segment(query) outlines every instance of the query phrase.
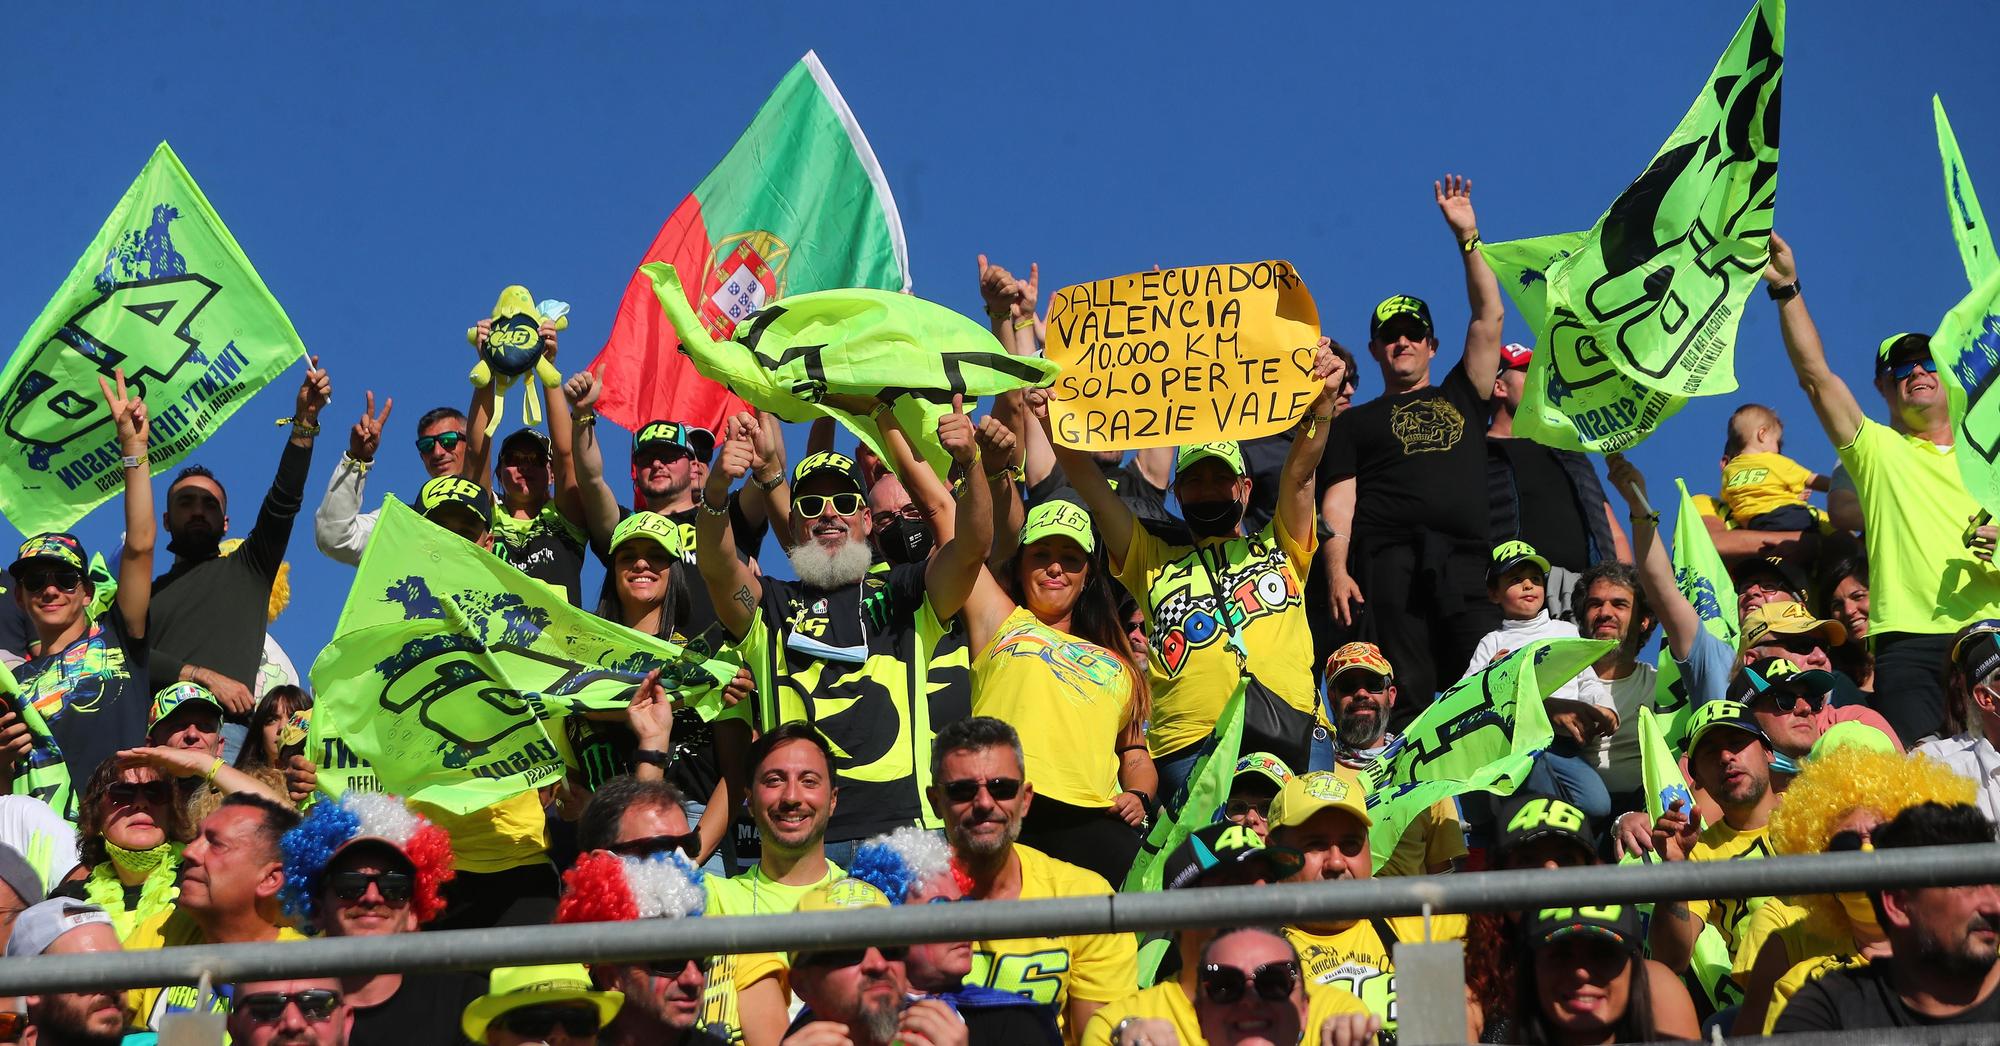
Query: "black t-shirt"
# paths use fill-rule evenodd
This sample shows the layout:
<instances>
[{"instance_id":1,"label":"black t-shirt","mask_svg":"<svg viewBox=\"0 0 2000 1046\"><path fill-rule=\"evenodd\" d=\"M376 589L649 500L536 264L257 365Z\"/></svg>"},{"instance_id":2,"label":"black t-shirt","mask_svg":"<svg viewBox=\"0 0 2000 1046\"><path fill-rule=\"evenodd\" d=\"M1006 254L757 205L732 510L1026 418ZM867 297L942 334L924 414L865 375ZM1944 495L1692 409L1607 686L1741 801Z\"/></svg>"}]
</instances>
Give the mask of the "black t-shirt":
<instances>
[{"instance_id":1,"label":"black t-shirt","mask_svg":"<svg viewBox=\"0 0 2000 1046\"><path fill-rule=\"evenodd\" d=\"M1357 539L1368 536L1406 538L1429 531L1481 545L1489 541L1483 420L1488 408L1461 366L1454 367L1442 384L1379 398L1347 410L1333 421L1318 477L1321 488L1349 475L1358 479L1353 526Z\"/></svg>"},{"instance_id":2,"label":"black t-shirt","mask_svg":"<svg viewBox=\"0 0 2000 1046\"><path fill-rule=\"evenodd\" d=\"M88 632L65 649L24 663L13 670L20 693L15 700L33 703L48 725L53 745L40 738L29 754L29 766L36 767L65 763L75 792L79 795L98 766L122 749L144 745L152 691L148 684L146 640L127 637L121 613L114 607L98 617ZM74 811L56 811L70 817Z\"/></svg>"},{"instance_id":3,"label":"black t-shirt","mask_svg":"<svg viewBox=\"0 0 2000 1046\"><path fill-rule=\"evenodd\" d=\"M583 528L561 514L554 501L549 501L533 517L518 520L496 505L493 512L493 553L529 576L548 585L562 588L568 601L574 605L580 605L584 546L587 540Z\"/></svg>"},{"instance_id":4,"label":"black t-shirt","mask_svg":"<svg viewBox=\"0 0 2000 1046\"><path fill-rule=\"evenodd\" d=\"M1157 536L1171 543L1192 543L1185 524L1169 512L1166 502L1169 488L1152 486L1133 461L1109 466L1099 460L1098 466L1105 479L1142 525ZM1059 499L1083 506L1082 499L1069 484L1059 467L1025 491L1025 507L1030 508L1050 500Z\"/></svg>"},{"instance_id":5,"label":"black t-shirt","mask_svg":"<svg viewBox=\"0 0 2000 1046\"><path fill-rule=\"evenodd\" d=\"M1774 1033L2000 1023L2000 992L1995 992L1960 1014L1947 1018L1932 1018L1911 1011L1901 1000L1888 976L1895 960L1884 957L1861 967L1832 971L1802 987L1790 1000L1774 1025Z\"/></svg>"},{"instance_id":6,"label":"black t-shirt","mask_svg":"<svg viewBox=\"0 0 2000 1046\"><path fill-rule=\"evenodd\" d=\"M1590 567L1590 530L1580 515L1575 486L1553 450L1525 438L1488 438L1488 447L1494 527L1490 539L1496 543L1511 539L1525 540L1553 564L1579 573Z\"/></svg>"},{"instance_id":7,"label":"black t-shirt","mask_svg":"<svg viewBox=\"0 0 2000 1046\"><path fill-rule=\"evenodd\" d=\"M400 1046L420 1043L429 1046L445 1046L464 1042L460 1019L467 1004L486 993L486 976L460 973L430 974L405 974L400 988L387 1000L373 1007L352 1009L352 1025L346 1040L348 1046Z\"/></svg>"}]
</instances>

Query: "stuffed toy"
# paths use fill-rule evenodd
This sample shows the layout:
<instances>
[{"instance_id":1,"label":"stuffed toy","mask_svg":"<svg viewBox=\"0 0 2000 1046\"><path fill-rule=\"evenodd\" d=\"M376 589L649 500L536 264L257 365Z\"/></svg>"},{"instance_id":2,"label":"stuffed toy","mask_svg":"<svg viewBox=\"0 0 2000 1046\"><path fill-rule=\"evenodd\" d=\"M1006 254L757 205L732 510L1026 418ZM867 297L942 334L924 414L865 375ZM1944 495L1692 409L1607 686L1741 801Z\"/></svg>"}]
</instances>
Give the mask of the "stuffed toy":
<instances>
[{"instance_id":1,"label":"stuffed toy","mask_svg":"<svg viewBox=\"0 0 2000 1046\"><path fill-rule=\"evenodd\" d=\"M557 330L566 329L569 304L551 298L537 303L525 287L513 285L503 289L492 311L492 325L480 359L468 376L476 388L495 383L495 405L485 433L490 437L496 432L503 414L506 391L515 380L532 370L544 388L555 389L561 382L561 375L547 358L540 329L545 323ZM540 424L542 413L540 398L532 392L524 396L524 423L529 426ZM479 335L477 327L467 329L467 340L478 348Z\"/></svg>"}]
</instances>

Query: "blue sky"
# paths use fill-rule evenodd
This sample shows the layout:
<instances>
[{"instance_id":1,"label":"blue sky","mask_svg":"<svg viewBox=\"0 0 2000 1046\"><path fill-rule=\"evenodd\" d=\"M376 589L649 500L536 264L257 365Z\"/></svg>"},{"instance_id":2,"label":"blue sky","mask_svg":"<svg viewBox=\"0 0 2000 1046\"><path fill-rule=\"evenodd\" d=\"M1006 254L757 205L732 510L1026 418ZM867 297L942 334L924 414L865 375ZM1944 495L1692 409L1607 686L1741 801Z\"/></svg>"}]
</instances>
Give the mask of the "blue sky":
<instances>
[{"instance_id":1,"label":"blue sky","mask_svg":"<svg viewBox=\"0 0 2000 1046\"><path fill-rule=\"evenodd\" d=\"M1328 334L1359 349L1371 305L1398 291L1428 298L1446 342L1439 367L1455 359L1466 312L1456 250L1431 201L1431 180L1448 171L1469 174L1487 241L1588 227L1677 123L1749 5L1701 1L1672 5L1327 4L1293 8L1155 3L976 5L635 4L559 5L37 5L13 13L10 52L0 67L16 156L4 174L10 249L0 254L0 305L24 331L160 139L173 143L335 382L308 494L313 508L368 388L398 401L369 495L410 495L423 477L409 440L424 408L468 400L466 328L509 282L574 304L560 363L573 372L597 353L626 280L662 221L735 139L769 89L807 49L817 49L868 133L903 212L917 293L977 316L974 254L1019 269L1040 261L1045 297L1057 286L1150 267L1288 257L1313 288ZM1840 371L1879 418L1880 401L1867 386L1871 347L1894 330L1928 330L1967 289L1946 220L1928 98L1945 97L1972 172L2000 199L2000 112L1986 55L1967 44L2000 31L2000 8L1970 0L1927 4L1922 15L1886 17L1879 5L1821 0L1793 6L1788 45L1777 226L1798 251L1808 297ZM1835 462L1785 361L1771 306L1753 297L1737 348L1738 393L1694 402L1634 455L1661 492L1676 474L1712 490L1727 412L1754 399L1785 416L1791 456L1822 472ZM193 457L221 472L245 528L274 466L298 371L294 367ZM329 637L352 573L318 555L303 517L292 544L294 604L274 629L302 669ZM119 526L114 506L81 525L93 548L110 547ZM1379 377L1364 368L1363 399L1380 391ZM1510 313L1508 340L1531 339Z\"/></svg>"}]
</instances>

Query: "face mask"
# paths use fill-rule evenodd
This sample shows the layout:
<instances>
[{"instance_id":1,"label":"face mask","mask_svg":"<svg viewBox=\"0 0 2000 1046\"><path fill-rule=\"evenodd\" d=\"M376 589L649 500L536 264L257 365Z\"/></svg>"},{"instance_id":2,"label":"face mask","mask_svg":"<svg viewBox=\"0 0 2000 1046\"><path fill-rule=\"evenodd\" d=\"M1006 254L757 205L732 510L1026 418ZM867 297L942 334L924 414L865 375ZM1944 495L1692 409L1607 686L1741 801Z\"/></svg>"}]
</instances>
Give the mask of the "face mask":
<instances>
[{"instance_id":1,"label":"face mask","mask_svg":"<svg viewBox=\"0 0 2000 1046\"><path fill-rule=\"evenodd\" d=\"M1885 936L1878 923L1873 905L1868 894L1864 892L1850 892L1837 895L1857 937L1872 940L1880 940Z\"/></svg>"},{"instance_id":2,"label":"face mask","mask_svg":"<svg viewBox=\"0 0 2000 1046\"><path fill-rule=\"evenodd\" d=\"M172 855L172 843L164 842L147 850L139 851L129 850L105 839L104 844L108 857L120 867L133 872L150 872Z\"/></svg>"},{"instance_id":3,"label":"face mask","mask_svg":"<svg viewBox=\"0 0 2000 1046\"><path fill-rule=\"evenodd\" d=\"M1800 772L1800 766L1795 758L1785 753L1773 751L1772 755L1771 772L1795 775Z\"/></svg>"},{"instance_id":4,"label":"face mask","mask_svg":"<svg viewBox=\"0 0 2000 1046\"><path fill-rule=\"evenodd\" d=\"M876 535L878 546L884 559L891 564L909 564L923 561L932 550L934 543L932 536L923 523L899 516L895 521L877 529Z\"/></svg>"},{"instance_id":5,"label":"face mask","mask_svg":"<svg viewBox=\"0 0 2000 1046\"><path fill-rule=\"evenodd\" d=\"M1236 500L1217 500L1184 503L1182 507L1190 530L1199 537L1215 537L1233 534L1242 517L1244 507Z\"/></svg>"},{"instance_id":6,"label":"face mask","mask_svg":"<svg viewBox=\"0 0 2000 1046\"><path fill-rule=\"evenodd\" d=\"M215 558L219 553L220 536L212 533L191 533L171 537L168 551L177 557L197 561Z\"/></svg>"}]
</instances>

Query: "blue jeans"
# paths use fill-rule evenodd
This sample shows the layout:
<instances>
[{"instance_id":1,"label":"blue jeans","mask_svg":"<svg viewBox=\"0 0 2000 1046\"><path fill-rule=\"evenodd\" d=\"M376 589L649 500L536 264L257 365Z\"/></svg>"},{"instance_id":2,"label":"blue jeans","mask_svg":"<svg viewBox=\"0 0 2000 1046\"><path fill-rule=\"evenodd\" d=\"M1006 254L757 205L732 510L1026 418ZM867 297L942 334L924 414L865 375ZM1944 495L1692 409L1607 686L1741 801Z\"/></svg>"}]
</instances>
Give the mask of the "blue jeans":
<instances>
[{"instance_id":1,"label":"blue jeans","mask_svg":"<svg viewBox=\"0 0 2000 1046\"><path fill-rule=\"evenodd\" d=\"M1171 803L1171 808L1177 811L1184 798L1183 792L1194 767L1203 752L1203 744L1197 743L1155 760L1155 768L1158 774L1158 801L1164 806Z\"/></svg>"},{"instance_id":2,"label":"blue jeans","mask_svg":"<svg viewBox=\"0 0 2000 1046\"><path fill-rule=\"evenodd\" d=\"M1611 800L1609 792L1597 770L1582 758L1545 751L1536 757L1534 768L1518 791L1557 797L1577 807L1597 825L1603 827L1611 812Z\"/></svg>"}]
</instances>

